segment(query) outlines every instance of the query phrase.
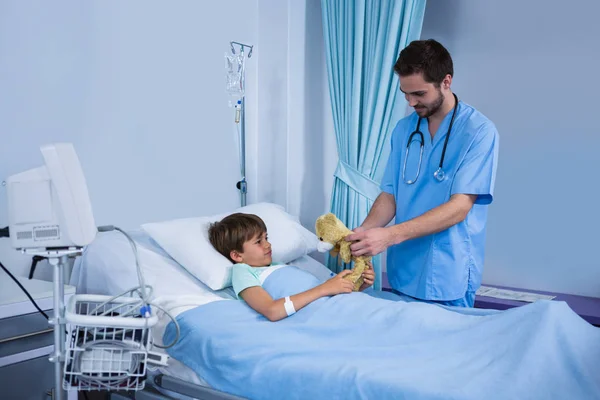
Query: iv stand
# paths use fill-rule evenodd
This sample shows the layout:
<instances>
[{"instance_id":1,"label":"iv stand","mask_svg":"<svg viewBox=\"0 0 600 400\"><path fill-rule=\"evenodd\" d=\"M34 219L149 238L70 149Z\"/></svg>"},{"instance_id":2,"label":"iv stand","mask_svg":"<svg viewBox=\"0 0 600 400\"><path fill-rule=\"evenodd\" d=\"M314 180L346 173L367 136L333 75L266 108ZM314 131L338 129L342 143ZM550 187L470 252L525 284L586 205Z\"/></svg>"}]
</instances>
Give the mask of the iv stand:
<instances>
[{"instance_id":1,"label":"iv stand","mask_svg":"<svg viewBox=\"0 0 600 400\"><path fill-rule=\"evenodd\" d=\"M236 115L235 120L236 124L240 124L240 129L241 131L239 136L240 154L239 153L240 161L240 166L241 180L236 183L236 187L240 192L241 207L246 206L246 199L247 187L245 167L245 100L245 96L242 96L236 105ZM241 47L241 54L243 55L245 47L249 47L248 58L250 58L252 54L253 46L247 44L231 41L230 44L232 53L235 54L234 44L235 44ZM245 83L245 76L242 76L243 81L241 82Z\"/></svg>"},{"instance_id":2,"label":"iv stand","mask_svg":"<svg viewBox=\"0 0 600 400\"><path fill-rule=\"evenodd\" d=\"M23 249L22 252L28 254L42 256L48 259L49 264L53 266L53 317L49 320L49 324L54 326L54 348L53 353L49 356L49 361L55 363L55 385L52 394L52 399L61 400L66 399L63 387L63 370L65 358L65 345L66 341L65 332L66 325L65 316L64 293L64 271L69 257L80 255L83 248L75 247L76 248L52 249Z\"/></svg>"},{"instance_id":3,"label":"iv stand","mask_svg":"<svg viewBox=\"0 0 600 400\"><path fill-rule=\"evenodd\" d=\"M245 174L245 106L245 98L243 97L238 103L240 115L239 120L236 116L236 123L240 123L241 127L240 142L240 165L241 179L236 185L237 189L240 190L241 206L246 206L246 202L247 184Z\"/></svg>"}]
</instances>

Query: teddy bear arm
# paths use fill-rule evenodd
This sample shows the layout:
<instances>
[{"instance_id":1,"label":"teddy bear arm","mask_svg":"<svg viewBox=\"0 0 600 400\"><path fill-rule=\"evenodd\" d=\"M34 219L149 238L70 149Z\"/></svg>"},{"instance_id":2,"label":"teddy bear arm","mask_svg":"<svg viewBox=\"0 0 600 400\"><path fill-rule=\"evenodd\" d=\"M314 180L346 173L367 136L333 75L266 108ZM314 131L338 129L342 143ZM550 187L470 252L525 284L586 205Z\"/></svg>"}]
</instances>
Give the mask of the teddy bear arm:
<instances>
[{"instance_id":1,"label":"teddy bear arm","mask_svg":"<svg viewBox=\"0 0 600 400\"><path fill-rule=\"evenodd\" d=\"M364 282L364 278L362 276L362 271L359 267L358 270L355 266L350 274L346 275L345 278L352 282L354 284L353 291L358 291Z\"/></svg>"},{"instance_id":2,"label":"teddy bear arm","mask_svg":"<svg viewBox=\"0 0 600 400\"><path fill-rule=\"evenodd\" d=\"M340 243L340 255L343 261L343 262L348 263L351 261L352 256L350 246L351 244L352 243L344 240Z\"/></svg>"},{"instance_id":3,"label":"teddy bear arm","mask_svg":"<svg viewBox=\"0 0 600 400\"><path fill-rule=\"evenodd\" d=\"M333 257L337 257L340 251L340 249L339 245L335 245L333 249L330 250L330 255Z\"/></svg>"}]
</instances>

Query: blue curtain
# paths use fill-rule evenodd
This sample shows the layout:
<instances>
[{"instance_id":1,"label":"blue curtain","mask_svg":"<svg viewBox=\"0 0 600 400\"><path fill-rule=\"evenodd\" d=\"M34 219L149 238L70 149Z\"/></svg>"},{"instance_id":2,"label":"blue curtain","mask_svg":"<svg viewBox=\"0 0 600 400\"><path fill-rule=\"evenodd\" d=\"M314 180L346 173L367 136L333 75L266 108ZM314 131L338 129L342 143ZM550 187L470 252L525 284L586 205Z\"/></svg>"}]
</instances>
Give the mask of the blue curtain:
<instances>
[{"instance_id":1,"label":"blue curtain","mask_svg":"<svg viewBox=\"0 0 600 400\"><path fill-rule=\"evenodd\" d=\"M321 0L329 88L339 161L335 174L330 210L351 229L363 222L379 192L379 183L384 171L389 152L389 137L394 126L405 113L406 101L398 88L398 79L392 70L400 51L412 41L420 38L426 0ZM376 273L375 290L381 290L381 254L373 258L373 265ZM350 265L338 265L338 258L327 255L327 266L336 273Z\"/></svg>"}]
</instances>

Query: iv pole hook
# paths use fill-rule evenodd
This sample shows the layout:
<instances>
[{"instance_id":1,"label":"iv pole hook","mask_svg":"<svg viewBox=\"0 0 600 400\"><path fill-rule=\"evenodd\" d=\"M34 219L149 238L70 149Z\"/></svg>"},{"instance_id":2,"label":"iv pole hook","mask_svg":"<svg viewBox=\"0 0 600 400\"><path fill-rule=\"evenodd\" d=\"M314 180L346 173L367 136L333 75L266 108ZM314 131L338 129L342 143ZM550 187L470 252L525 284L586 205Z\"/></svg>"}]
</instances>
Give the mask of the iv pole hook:
<instances>
[{"instance_id":1,"label":"iv pole hook","mask_svg":"<svg viewBox=\"0 0 600 400\"><path fill-rule=\"evenodd\" d=\"M231 41L230 43L232 54L236 54L234 46L235 43L241 47L241 51L243 52L245 47L251 48L250 49L250 51L248 53L248 58L251 58L253 47L253 45L250 45L234 41Z\"/></svg>"}]
</instances>

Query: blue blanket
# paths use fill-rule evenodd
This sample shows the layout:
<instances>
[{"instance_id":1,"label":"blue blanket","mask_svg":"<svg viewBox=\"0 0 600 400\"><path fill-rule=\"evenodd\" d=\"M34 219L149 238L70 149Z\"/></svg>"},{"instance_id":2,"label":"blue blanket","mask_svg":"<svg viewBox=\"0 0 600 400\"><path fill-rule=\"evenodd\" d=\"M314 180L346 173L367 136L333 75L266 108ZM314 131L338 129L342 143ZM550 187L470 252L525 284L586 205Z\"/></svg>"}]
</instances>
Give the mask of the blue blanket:
<instances>
[{"instance_id":1,"label":"blue blanket","mask_svg":"<svg viewBox=\"0 0 600 400\"><path fill-rule=\"evenodd\" d=\"M502 312L442 307L418 302L393 301L401 298L380 298L364 293L352 293L319 299L290 317L277 322L270 322L241 301L216 301L185 312L178 316L181 332L180 341L168 351L170 355L190 367L216 389L250 399L399 399L600 399L600 330L583 320L563 302L540 301ZM314 276L295 267L285 267L271 273L263 287L276 299L306 290L321 283ZM169 343L174 338L175 330L172 322L165 331L164 342Z\"/></svg>"}]
</instances>

